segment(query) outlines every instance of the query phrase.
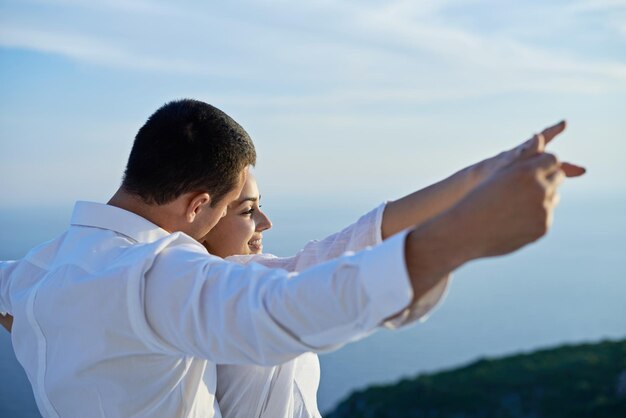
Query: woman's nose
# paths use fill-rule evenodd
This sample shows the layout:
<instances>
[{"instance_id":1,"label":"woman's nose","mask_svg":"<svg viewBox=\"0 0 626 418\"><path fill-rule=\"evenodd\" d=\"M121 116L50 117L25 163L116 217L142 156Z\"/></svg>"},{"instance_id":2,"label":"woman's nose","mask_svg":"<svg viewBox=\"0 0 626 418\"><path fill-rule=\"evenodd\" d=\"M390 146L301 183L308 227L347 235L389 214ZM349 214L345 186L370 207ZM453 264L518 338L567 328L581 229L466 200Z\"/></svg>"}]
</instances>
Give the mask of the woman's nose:
<instances>
[{"instance_id":1,"label":"woman's nose","mask_svg":"<svg viewBox=\"0 0 626 418\"><path fill-rule=\"evenodd\" d=\"M270 229L272 227L272 223L269 218L265 213L260 210L258 212L259 218L257 221L257 226L256 230L258 231L262 231Z\"/></svg>"}]
</instances>

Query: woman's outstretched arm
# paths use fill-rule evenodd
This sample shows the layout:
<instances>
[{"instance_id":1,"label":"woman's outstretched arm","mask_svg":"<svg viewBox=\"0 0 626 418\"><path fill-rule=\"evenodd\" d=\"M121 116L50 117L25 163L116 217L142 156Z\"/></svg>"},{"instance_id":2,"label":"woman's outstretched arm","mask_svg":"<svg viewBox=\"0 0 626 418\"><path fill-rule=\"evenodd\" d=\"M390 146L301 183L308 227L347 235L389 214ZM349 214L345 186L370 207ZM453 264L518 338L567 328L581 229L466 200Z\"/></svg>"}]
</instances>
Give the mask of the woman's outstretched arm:
<instances>
[{"instance_id":1,"label":"woman's outstretched arm","mask_svg":"<svg viewBox=\"0 0 626 418\"><path fill-rule=\"evenodd\" d=\"M485 180L502 169L510 165L521 157L528 157L545 151L545 146L564 130L566 125L564 121L546 129L541 133L511 149L479 162L459 171L446 179L387 204L382 221L382 238L385 239L409 227L419 225L451 208ZM561 163L561 168L567 177L576 177L584 174L585 170L581 167L567 163Z\"/></svg>"},{"instance_id":2,"label":"woman's outstretched arm","mask_svg":"<svg viewBox=\"0 0 626 418\"><path fill-rule=\"evenodd\" d=\"M471 191L479 181L478 167L472 166L458 172L447 178L423 189L417 191L397 200L387 203L382 220L381 233L383 240L409 227L419 225L452 207Z\"/></svg>"}]
</instances>

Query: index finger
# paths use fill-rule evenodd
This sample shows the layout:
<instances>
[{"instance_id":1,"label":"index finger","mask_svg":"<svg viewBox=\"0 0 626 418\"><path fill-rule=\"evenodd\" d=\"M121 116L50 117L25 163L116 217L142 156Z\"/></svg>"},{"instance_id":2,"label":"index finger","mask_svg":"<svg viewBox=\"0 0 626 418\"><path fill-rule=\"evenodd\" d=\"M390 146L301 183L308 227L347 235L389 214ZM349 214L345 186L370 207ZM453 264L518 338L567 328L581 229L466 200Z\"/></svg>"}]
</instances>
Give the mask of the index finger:
<instances>
[{"instance_id":1,"label":"index finger","mask_svg":"<svg viewBox=\"0 0 626 418\"><path fill-rule=\"evenodd\" d=\"M545 146L558 135L566 129L566 123L564 120L543 130L541 133L533 135L534 136L508 152L509 157L512 161L518 158L527 158L543 152L545 151Z\"/></svg>"},{"instance_id":2,"label":"index finger","mask_svg":"<svg viewBox=\"0 0 626 418\"><path fill-rule=\"evenodd\" d=\"M565 130L566 126L566 122L567 121L563 120L562 121L556 124L545 129L540 133L544 137L546 145L551 142L554 138Z\"/></svg>"}]
</instances>

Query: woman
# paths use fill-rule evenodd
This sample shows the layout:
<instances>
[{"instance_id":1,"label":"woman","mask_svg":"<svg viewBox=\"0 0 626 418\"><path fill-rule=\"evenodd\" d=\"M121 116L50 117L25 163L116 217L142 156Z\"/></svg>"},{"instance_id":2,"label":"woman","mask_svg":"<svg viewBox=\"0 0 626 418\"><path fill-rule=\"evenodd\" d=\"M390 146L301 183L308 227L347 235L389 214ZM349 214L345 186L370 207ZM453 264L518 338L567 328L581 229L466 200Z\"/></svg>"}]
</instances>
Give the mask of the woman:
<instances>
[{"instance_id":1,"label":"woman","mask_svg":"<svg viewBox=\"0 0 626 418\"><path fill-rule=\"evenodd\" d=\"M254 176L249 175L239 198L228 206L227 213L204 239L204 245L210 253L240 263L259 262L267 266L284 268L290 271L298 271L319 263L339 256L346 251L355 251L380 243L382 239L414 223L416 213L403 220L396 219L404 214L402 204L394 202L385 211L385 203L361 217L356 223L321 241L312 241L294 257L283 258L262 254L262 233L273 226L266 214L261 210L259 190ZM288 362L274 367L242 365L217 365L217 397L223 418L244 417L321 417L317 407L316 395L320 378L320 369L317 354L306 353ZM423 306L416 306L411 315L415 317L423 316L440 298L445 288L445 282L432 291L429 297L421 300Z\"/></svg>"}]
</instances>

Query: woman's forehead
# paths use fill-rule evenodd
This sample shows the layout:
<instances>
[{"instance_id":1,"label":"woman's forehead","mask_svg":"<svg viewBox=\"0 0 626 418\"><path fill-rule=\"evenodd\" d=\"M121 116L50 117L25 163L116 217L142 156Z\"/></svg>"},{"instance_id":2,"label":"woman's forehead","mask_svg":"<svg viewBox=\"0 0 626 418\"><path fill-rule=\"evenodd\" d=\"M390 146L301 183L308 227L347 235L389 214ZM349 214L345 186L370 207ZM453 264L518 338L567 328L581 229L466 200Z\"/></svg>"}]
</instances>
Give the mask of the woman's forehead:
<instances>
[{"instance_id":1,"label":"woman's forehead","mask_svg":"<svg viewBox=\"0 0 626 418\"><path fill-rule=\"evenodd\" d=\"M232 204L232 206L237 206L242 204L248 201L256 201L260 200L260 196L258 186L255 178L253 174L248 173L246 181L239 196Z\"/></svg>"},{"instance_id":2,"label":"woman's forehead","mask_svg":"<svg viewBox=\"0 0 626 418\"><path fill-rule=\"evenodd\" d=\"M240 197L241 198L252 196L258 198L259 192L257 183L256 178L250 171L247 176L246 182L245 182L241 192Z\"/></svg>"}]
</instances>

